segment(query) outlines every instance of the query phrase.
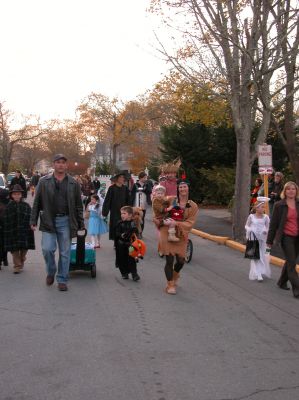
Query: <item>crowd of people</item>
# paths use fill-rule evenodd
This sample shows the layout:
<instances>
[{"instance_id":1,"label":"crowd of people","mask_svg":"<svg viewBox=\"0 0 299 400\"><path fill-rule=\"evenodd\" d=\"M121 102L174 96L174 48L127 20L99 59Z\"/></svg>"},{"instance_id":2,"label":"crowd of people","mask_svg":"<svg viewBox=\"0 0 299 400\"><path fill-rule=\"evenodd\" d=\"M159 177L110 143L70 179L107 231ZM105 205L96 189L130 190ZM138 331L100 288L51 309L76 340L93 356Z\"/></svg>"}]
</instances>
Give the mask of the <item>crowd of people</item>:
<instances>
[{"instance_id":1,"label":"crowd of people","mask_svg":"<svg viewBox=\"0 0 299 400\"><path fill-rule=\"evenodd\" d=\"M196 221L198 207L189 197L189 181L176 179L177 165L168 163L164 169L159 183L153 186L152 182L144 171L139 172L137 183L132 184L126 172L120 172L114 175L105 197L101 197L101 184L97 177L92 181L89 176L73 177L67 173L67 158L62 154L56 154L53 159L53 172L41 178L37 172L32 177L31 184L34 188L34 199L32 209L26 200L27 192L26 183L21 171L17 171L11 183L10 190L0 189L0 267L8 265L7 253L11 251L13 263L13 273L18 274L23 270L28 250L35 250L34 234L39 220L39 228L42 233L41 247L46 267L46 284L51 287L56 279L59 291L68 291L68 282L71 246L72 238L76 237L78 230L85 230L85 220L93 249L101 248L101 235L109 233L109 239L113 241L115 252L115 265L119 270L122 278L127 280L131 276L134 282L141 280L137 270L136 258L130 256L130 249L135 238L142 239L147 208L152 206L153 214L153 222L157 230L159 253L165 256L166 293L175 295L181 271L184 265L188 238L188 234ZM296 262L299 252L299 189L295 182L290 181L283 185L283 174L277 171L269 180L269 195L265 198L262 178L256 179L252 192L250 204L251 208L245 227L247 239L253 234L259 244L259 257L251 260L250 266L249 279L261 282L271 276L269 261L270 250L273 243L280 243L286 260L277 284L282 290L289 290L288 281L290 281L294 297L299 299L299 279L296 269ZM57 265L54 257L58 246L59 256ZM269 217L264 211L269 204Z\"/></svg>"},{"instance_id":2,"label":"crowd of people","mask_svg":"<svg viewBox=\"0 0 299 400\"><path fill-rule=\"evenodd\" d=\"M137 270L136 258L130 255L132 245L135 239L141 240L144 228L146 211L162 188L164 201L168 204L167 211L162 217L154 211L153 220L158 232L158 247L166 258L165 272L166 282L166 293L175 295L179 275L184 263L188 238L188 234L195 222L198 210L197 205L189 199L189 183L184 180L178 182L166 168L160 185L154 186L144 171L139 172L137 183L128 185L128 177L126 172L119 172L111 178L111 184L103 200L100 193L101 185L96 177L93 182L89 176L73 177L67 173L67 158L62 154L56 154L53 159L53 172L41 178L36 172L31 182L34 187L34 197L32 209L25 200L27 192L23 182L21 173L16 174L9 191L0 193L0 251L1 263L8 265L7 252L11 252L13 261L13 272L18 275L22 272L28 250L35 250L34 234L39 221L39 229L42 233L41 247L46 267L46 284L51 287L56 279L58 290L68 291L68 284L71 244L72 238L76 237L78 231L85 230L85 220L88 220L88 231L94 249L100 248L100 237L109 231L109 238L113 241L115 252L115 264L124 280L131 277L134 282L141 280ZM169 232L172 228L175 240L171 239ZM55 256L58 247L58 262L56 265ZM109 215L109 228L106 222Z\"/></svg>"}]
</instances>

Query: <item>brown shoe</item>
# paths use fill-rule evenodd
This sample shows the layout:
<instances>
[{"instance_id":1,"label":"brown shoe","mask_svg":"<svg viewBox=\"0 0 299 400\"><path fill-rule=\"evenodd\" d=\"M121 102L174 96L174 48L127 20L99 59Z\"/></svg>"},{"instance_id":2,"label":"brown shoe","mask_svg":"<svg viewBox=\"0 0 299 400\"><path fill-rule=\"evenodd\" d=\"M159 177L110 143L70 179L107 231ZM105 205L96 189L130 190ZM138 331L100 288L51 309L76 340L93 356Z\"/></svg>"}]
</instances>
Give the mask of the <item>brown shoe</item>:
<instances>
[{"instance_id":1,"label":"brown shoe","mask_svg":"<svg viewBox=\"0 0 299 400\"><path fill-rule=\"evenodd\" d=\"M61 291L67 291L68 289L67 285L64 283L58 283L58 290Z\"/></svg>"},{"instance_id":2,"label":"brown shoe","mask_svg":"<svg viewBox=\"0 0 299 400\"><path fill-rule=\"evenodd\" d=\"M47 286L51 286L54 282L54 276L48 275L46 278L46 282Z\"/></svg>"}]
</instances>

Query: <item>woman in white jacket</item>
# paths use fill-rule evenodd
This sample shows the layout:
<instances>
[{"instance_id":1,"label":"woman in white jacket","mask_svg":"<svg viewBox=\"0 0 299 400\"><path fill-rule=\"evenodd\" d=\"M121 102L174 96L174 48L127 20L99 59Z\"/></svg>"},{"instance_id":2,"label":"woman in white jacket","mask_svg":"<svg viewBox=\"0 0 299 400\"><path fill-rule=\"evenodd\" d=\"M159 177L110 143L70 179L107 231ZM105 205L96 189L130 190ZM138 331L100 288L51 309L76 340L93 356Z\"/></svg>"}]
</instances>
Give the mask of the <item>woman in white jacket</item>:
<instances>
[{"instance_id":1,"label":"woman in white jacket","mask_svg":"<svg viewBox=\"0 0 299 400\"><path fill-rule=\"evenodd\" d=\"M246 232L246 238L248 239L252 231L254 233L259 242L260 259L255 260L251 260L250 266L249 279L252 280L257 280L262 283L264 275L269 278L271 277L271 272L269 262L269 256L266 252L266 242L269 226L269 216L265 214L265 203L270 200L266 197L258 197L256 203L254 207L255 213L249 215L245 226Z\"/></svg>"}]
</instances>

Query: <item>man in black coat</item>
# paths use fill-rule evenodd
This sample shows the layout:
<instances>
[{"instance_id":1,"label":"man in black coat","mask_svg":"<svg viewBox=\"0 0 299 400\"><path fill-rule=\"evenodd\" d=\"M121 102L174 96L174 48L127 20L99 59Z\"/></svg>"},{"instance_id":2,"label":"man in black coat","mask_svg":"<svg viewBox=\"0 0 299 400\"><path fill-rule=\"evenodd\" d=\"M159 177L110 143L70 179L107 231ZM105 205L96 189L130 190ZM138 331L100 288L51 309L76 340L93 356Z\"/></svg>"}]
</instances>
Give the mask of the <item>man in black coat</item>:
<instances>
[{"instance_id":1,"label":"man in black coat","mask_svg":"<svg viewBox=\"0 0 299 400\"><path fill-rule=\"evenodd\" d=\"M10 189L11 191L13 187L18 184L19 185L20 185L23 191L22 193L23 197L23 198L27 198L27 192L26 181L20 170L16 170L16 174L14 178L11 181L10 185Z\"/></svg>"}]
</instances>

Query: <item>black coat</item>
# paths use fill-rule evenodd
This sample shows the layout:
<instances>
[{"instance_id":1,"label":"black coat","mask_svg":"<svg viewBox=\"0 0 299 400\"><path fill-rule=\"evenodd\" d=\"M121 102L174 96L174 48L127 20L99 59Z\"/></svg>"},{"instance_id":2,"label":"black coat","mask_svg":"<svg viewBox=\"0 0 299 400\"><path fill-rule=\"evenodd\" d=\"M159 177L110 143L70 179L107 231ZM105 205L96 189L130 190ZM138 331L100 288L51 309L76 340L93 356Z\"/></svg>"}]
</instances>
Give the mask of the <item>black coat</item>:
<instances>
[{"instance_id":1,"label":"black coat","mask_svg":"<svg viewBox=\"0 0 299 400\"><path fill-rule=\"evenodd\" d=\"M130 195L128 187L124 185L120 186L120 187L114 184L110 186L105 197L102 209L102 216L107 217L110 211L109 234L109 239L114 241L115 235L115 228L117 224L120 219L120 210L123 206L130 205Z\"/></svg>"},{"instance_id":2,"label":"black coat","mask_svg":"<svg viewBox=\"0 0 299 400\"><path fill-rule=\"evenodd\" d=\"M115 229L115 241L119 244L126 246L130 246L131 242L131 239L133 234L137 235L138 234L138 230L134 222L135 221L123 221L121 220L117 222Z\"/></svg>"},{"instance_id":3,"label":"black coat","mask_svg":"<svg viewBox=\"0 0 299 400\"><path fill-rule=\"evenodd\" d=\"M7 206L4 212L3 220L4 242L4 250L13 252L14 251L24 249L35 249L34 237L34 233L30 227L30 222L31 208L29 204L23 201L17 202L11 200Z\"/></svg>"},{"instance_id":4,"label":"black coat","mask_svg":"<svg viewBox=\"0 0 299 400\"><path fill-rule=\"evenodd\" d=\"M38 218L40 218L40 225L39 229L44 232L56 233L55 224L55 212L54 208L55 182L52 173L40 179L37 187L33 205L30 223L37 226ZM67 174L68 183L67 186L67 196L69 216L70 230L71 238L76 237L77 231L84 228L83 207L81 197L81 191L79 183L74 178Z\"/></svg>"},{"instance_id":5,"label":"black coat","mask_svg":"<svg viewBox=\"0 0 299 400\"><path fill-rule=\"evenodd\" d=\"M278 243L281 241L283 234L284 228L287 218L288 210L288 206L285 199L275 202L272 216L270 221L270 225L267 238L267 243L272 245L274 241ZM297 217L298 227L299 225L299 202L297 199L296 203Z\"/></svg>"}]
</instances>

